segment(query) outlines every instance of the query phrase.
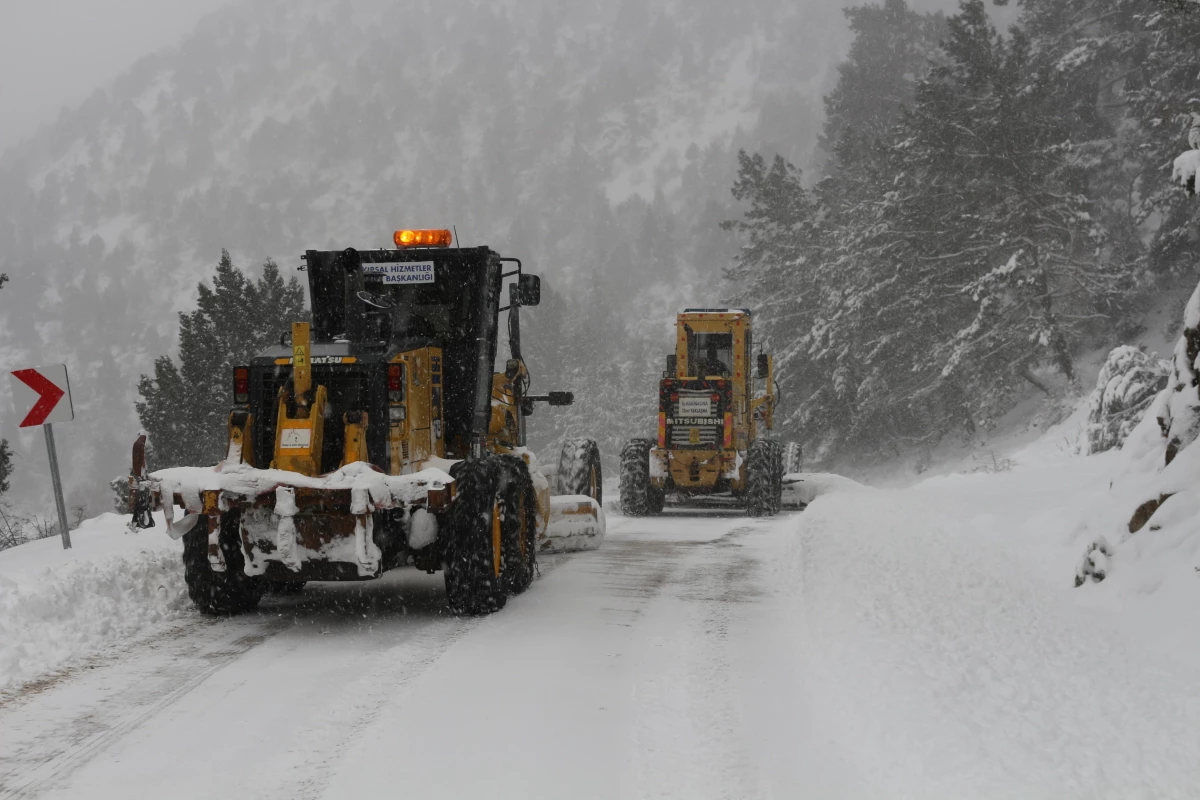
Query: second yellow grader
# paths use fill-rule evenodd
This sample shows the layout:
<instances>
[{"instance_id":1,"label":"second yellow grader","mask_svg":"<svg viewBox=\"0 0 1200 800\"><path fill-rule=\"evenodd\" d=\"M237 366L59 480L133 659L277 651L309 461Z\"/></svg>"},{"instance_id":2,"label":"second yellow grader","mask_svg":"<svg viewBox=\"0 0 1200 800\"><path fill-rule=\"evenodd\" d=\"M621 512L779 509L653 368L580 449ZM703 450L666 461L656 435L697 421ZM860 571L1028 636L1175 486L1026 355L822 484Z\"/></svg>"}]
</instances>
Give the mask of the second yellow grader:
<instances>
[{"instance_id":1,"label":"second yellow grader","mask_svg":"<svg viewBox=\"0 0 1200 800\"><path fill-rule=\"evenodd\" d=\"M754 352L753 315L749 309L715 308L688 308L677 316L675 354L667 356L665 373L660 381L656 439L640 438L630 440L621 451L620 500L626 513L640 516L660 513L669 498L673 504L744 506L751 517L775 513L780 510L783 474L799 470L800 450L795 444L784 445L770 438L778 397L772 355Z\"/></svg>"}]
</instances>

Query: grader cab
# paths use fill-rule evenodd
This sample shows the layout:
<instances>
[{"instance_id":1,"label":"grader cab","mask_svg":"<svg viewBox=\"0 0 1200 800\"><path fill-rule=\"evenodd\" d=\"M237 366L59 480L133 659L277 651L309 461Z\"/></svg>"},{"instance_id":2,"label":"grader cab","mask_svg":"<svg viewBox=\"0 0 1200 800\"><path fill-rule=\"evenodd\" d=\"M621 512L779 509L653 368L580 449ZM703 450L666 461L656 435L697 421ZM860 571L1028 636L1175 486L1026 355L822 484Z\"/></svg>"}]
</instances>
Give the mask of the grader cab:
<instances>
[{"instance_id":1,"label":"grader cab","mask_svg":"<svg viewBox=\"0 0 1200 800\"><path fill-rule=\"evenodd\" d=\"M293 324L289 338L234 370L226 458L213 467L178 467L146 473L143 438L135 445L132 484L136 525L153 524L152 510L163 509L170 534L183 537L185 574L192 601L206 613L231 613L253 608L266 590L297 591L309 580L364 580L403 565L444 571L449 605L459 614L496 610L532 581L538 551L597 547L604 533L598 450L571 440L556 475L546 476L525 444L527 419L538 404L567 405L574 399L569 392L528 395L529 373L521 352L520 309L540 303L540 280L523 271L521 262L483 247L450 249L451 231L396 231L396 249L309 251L305 254L313 321ZM495 370L502 311L507 311L509 357ZM552 498L551 482L570 496ZM174 520L174 506L186 509L182 520Z\"/></svg>"},{"instance_id":2,"label":"grader cab","mask_svg":"<svg viewBox=\"0 0 1200 800\"><path fill-rule=\"evenodd\" d=\"M777 397L773 356L754 352L752 311L745 309L690 308L677 316L675 352L666 359L666 368L658 388L657 438L630 439L621 454L621 495L624 511L634 515L658 514L668 500L679 505L742 505L752 517L780 511L783 474L799 470L799 450L795 444L783 445L768 437L773 428Z\"/></svg>"}]
</instances>

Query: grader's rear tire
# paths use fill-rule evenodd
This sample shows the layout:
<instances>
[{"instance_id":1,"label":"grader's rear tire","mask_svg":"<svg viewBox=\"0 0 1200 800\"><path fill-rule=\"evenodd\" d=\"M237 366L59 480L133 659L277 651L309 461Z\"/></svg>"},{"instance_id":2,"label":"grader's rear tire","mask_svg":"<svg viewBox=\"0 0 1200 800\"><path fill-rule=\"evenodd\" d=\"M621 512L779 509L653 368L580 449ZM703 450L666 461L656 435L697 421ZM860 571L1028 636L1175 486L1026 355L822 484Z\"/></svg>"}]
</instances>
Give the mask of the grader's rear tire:
<instances>
[{"instance_id":1,"label":"grader's rear tire","mask_svg":"<svg viewBox=\"0 0 1200 800\"><path fill-rule=\"evenodd\" d=\"M256 608L266 590L266 584L260 577L245 575L240 533L240 512L230 511L221 515L219 541L226 568L224 572L212 571L208 556L208 532L203 517L184 537L183 559L185 580L190 598L201 613L214 616L244 613Z\"/></svg>"},{"instance_id":2,"label":"grader's rear tire","mask_svg":"<svg viewBox=\"0 0 1200 800\"><path fill-rule=\"evenodd\" d=\"M506 594L502 579L502 540L497 548L495 524L500 513L500 490L503 462L497 456L487 456L481 459L460 462L451 469L457 488L457 498L449 513L449 537L445 552L444 575L448 604L453 614L474 615L494 612L505 606ZM503 522L501 518L499 538L503 539Z\"/></svg>"},{"instance_id":3,"label":"grader's rear tire","mask_svg":"<svg viewBox=\"0 0 1200 800\"><path fill-rule=\"evenodd\" d=\"M650 454L655 444L653 440L645 439L633 439L626 444L621 453L621 464L620 483L621 505L625 514L632 516L646 516L661 513L663 506L663 493L653 486L650 480L649 469Z\"/></svg>"},{"instance_id":4,"label":"grader's rear tire","mask_svg":"<svg viewBox=\"0 0 1200 800\"><path fill-rule=\"evenodd\" d=\"M746 490L747 510L748 516L757 517L773 514L781 508L781 457L779 449L774 442L762 438L752 443L747 456L747 483Z\"/></svg>"},{"instance_id":5,"label":"grader's rear tire","mask_svg":"<svg viewBox=\"0 0 1200 800\"><path fill-rule=\"evenodd\" d=\"M558 493L562 495L585 495L593 498L598 504L602 505L602 473L599 449L596 441L586 438L574 438L564 441L560 453L557 470Z\"/></svg>"},{"instance_id":6,"label":"grader's rear tire","mask_svg":"<svg viewBox=\"0 0 1200 800\"><path fill-rule=\"evenodd\" d=\"M782 479L785 472L785 467L784 460L785 454L783 445L777 442L772 442L775 458L774 484L772 497L773 505L773 514L779 514L782 510L782 492L783 486Z\"/></svg>"},{"instance_id":7,"label":"grader's rear tire","mask_svg":"<svg viewBox=\"0 0 1200 800\"><path fill-rule=\"evenodd\" d=\"M499 507L502 515L502 554L501 577L507 595L517 595L525 591L532 582L536 568L537 504L536 490L526 464L522 459L512 456L497 456L501 464L500 499Z\"/></svg>"}]
</instances>

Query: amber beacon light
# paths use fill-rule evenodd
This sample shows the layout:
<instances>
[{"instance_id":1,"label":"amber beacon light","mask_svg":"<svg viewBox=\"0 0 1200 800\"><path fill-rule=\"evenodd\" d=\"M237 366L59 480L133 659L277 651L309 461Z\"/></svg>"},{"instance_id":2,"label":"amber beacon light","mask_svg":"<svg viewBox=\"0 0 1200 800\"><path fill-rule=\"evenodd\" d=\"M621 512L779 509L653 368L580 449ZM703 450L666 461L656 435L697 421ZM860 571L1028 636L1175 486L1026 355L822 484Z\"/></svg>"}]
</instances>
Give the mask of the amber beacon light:
<instances>
[{"instance_id":1,"label":"amber beacon light","mask_svg":"<svg viewBox=\"0 0 1200 800\"><path fill-rule=\"evenodd\" d=\"M394 242L397 247L450 247L452 240L451 231L446 229L434 229L432 230L397 230L394 234Z\"/></svg>"}]
</instances>

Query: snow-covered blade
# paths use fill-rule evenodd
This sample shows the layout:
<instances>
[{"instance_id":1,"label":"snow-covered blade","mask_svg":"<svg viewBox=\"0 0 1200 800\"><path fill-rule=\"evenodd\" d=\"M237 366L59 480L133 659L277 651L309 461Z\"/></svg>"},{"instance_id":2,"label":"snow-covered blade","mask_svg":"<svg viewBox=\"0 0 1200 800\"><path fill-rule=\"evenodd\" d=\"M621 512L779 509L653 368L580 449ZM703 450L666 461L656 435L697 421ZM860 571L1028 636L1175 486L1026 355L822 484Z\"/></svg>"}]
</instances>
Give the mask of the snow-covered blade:
<instances>
[{"instance_id":1,"label":"snow-covered blade","mask_svg":"<svg viewBox=\"0 0 1200 800\"><path fill-rule=\"evenodd\" d=\"M838 492L858 491L864 489L863 485L849 478L831 473L811 473L797 472L783 475L782 504L784 508L796 509L805 507L821 496Z\"/></svg>"},{"instance_id":2,"label":"snow-covered blade","mask_svg":"<svg viewBox=\"0 0 1200 800\"><path fill-rule=\"evenodd\" d=\"M313 477L278 469L258 469L239 462L223 462L208 468L187 467L164 469L134 480L136 493L147 495L152 510L163 510L168 534L179 539L201 520L210 537L210 560L213 571L223 572L226 567L218 545L221 513L240 510L240 527L246 574L279 578L291 575L306 580L334 580L378 577L383 571L382 554L373 537L374 512L399 509L409 521L418 512L446 510L453 498L453 477L434 466L410 475L391 476L363 462L355 462L325 476ZM177 523L174 518L174 506L181 506L189 513ZM425 534L437 529L424 524L420 531Z\"/></svg>"},{"instance_id":3,"label":"snow-covered blade","mask_svg":"<svg viewBox=\"0 0 1200 800\"><path fill-rule=\"evenodd\" d=\"M243 504L275 508L279 487L291 487L295 493L294 501L302 511L306 502L319 496L324 502L341 500L353 514L362 514L378 510L419 507L432 504L435 508L449 500L453 478L441 469L427 468L414 474L394 476L383 473L363 462L355 462L325 476L311 477L290 471L255 468L245 464L222 462L212 467L184 467L163 469L149 474L149 481L161 505L168 492L176 499L175 503L194 513L204 513L204 493L218 492L222 511Z\"/></svg>"},{"instance_id":4,"label":"snow-covered blade","mask_svg":"<svg viewBox=\"0 0 1200 800\"><path fill-rule=\"evenodd\" d=\"M606 522L603 508L592 498L585 495L565 495L550 497L550 514L548 527L538 537L538 553L572 552L598 549L602 544L606 531Z\"/></svg>"}]
</instances>

